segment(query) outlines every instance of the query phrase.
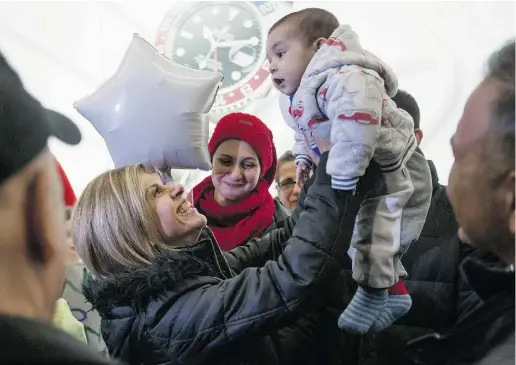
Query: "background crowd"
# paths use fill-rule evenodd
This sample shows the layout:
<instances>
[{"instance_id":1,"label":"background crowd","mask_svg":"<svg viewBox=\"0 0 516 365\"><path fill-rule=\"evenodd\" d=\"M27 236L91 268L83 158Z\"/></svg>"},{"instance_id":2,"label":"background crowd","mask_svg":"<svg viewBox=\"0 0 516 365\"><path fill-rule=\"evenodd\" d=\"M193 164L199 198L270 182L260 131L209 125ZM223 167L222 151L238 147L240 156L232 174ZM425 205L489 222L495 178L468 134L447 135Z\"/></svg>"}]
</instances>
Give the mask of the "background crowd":
<instances>
[{"instance_id":1,"label":"background crowd","mask_svg":"<svg viewBox=\"0 0 516 365\"><path fill-rule=\"evenodd\" d=\"M357 336L338 329L336 322L358 288L352 277L353 250L350 246L358 210L383 173L374 162L370 164L354 192L334 189L326 169L330 146L319 146L321 157L315 171L303 186L297 185L295 156L289 151L278 157L270 129L257 117L243 113L229 113L219 121L207 147L212 161L212 174L197 185L189 195L180 184L164 184L161 174L138 164L110 170L94 178L77 200L63 170L46 145L52 135L71 145L80 142L80 131L64 116L45 108L27 92L12 66L0 55L0 290L3 295L0 303L1 363L156 364L514 364L515 148L515 43L513 39L491 55L483 81L472 91L451 142L455 160L447 187L440 184L433 161L426 162L431 173L431 203L420 237L400 259L408 275L404 282L413 302L410 312L384 331ZM413 118L415 139L419 145L424 137L418 104L408 90L399 89L392 100ZM275 182L279 195L275 200L268 191Z\"/></svg>"}]
</instances>

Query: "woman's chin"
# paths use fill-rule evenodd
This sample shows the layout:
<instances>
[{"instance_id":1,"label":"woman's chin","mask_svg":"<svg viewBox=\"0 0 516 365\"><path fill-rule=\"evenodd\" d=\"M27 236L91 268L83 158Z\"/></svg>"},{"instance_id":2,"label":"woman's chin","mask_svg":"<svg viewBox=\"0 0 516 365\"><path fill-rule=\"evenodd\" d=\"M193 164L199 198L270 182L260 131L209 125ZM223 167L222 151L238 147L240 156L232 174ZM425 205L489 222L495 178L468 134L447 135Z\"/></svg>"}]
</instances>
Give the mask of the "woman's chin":
<instances>
[{"instance_id":1,"label":"woman's chin","mask_svg":"<svg viewBox=\"0 0 516 365\"><path fill-rule=\"evenodd\" d=\"M220 197L224 199L223 200L225 204L223 205L231 205L239 202L245 199L249 194L245 192L237 191L239 192L232 191L228 191L220 194Z\"/></svg>"},{"instance_id":2,"label":"woman's chin","mask_svg":"<svg viewBox=\"0 0 516 365\"><path fill-rule=\"evenodd\" d=\"M198 213L200 217L199 219L200 221L200 229L202 229L206 227L207 225L207 218L203 215L199 213Z\"/></svg>"},{"instance_id":3,"label":"woman's chin","mask_svg":"<svg viewBox=\"0 0 516 365\"><path fill-rule=\"evenodd\" d=\"M185 247L193 245L197 243L201 234L202 230L206 227L207 222L205 216L199 215L203 218L198 220L200 222L190 222L191 226L187 227L185 231L180 234L176 234L171 236L168 236L167 241L169 241L173 246L178 247Z\"/></svg>"}]
</instances>

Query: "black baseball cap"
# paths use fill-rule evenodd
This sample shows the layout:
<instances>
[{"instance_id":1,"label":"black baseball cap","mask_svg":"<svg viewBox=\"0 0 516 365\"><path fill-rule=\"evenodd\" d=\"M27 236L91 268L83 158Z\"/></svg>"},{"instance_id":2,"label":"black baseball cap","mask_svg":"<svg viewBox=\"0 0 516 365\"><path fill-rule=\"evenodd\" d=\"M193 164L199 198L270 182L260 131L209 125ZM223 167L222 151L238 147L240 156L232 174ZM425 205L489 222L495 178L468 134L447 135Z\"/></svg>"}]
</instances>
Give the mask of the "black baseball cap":
<instances>
[{"instance_id":1,"label":"black baseball cap","mask_svg":"<svg viewBox=\"0 0 516 365\"><path fill-rule=\"evenodd\" d=\"M68 118L61 114L43 107L40 102L30 95L25 89L19 76L10 66L2 54L0 52L0 184L8 178L14 175L28 164L47 147L48 137L53 136L70 145L77 145L81 140L81 133L77 126Z\"/></svg>"}]
</instances>

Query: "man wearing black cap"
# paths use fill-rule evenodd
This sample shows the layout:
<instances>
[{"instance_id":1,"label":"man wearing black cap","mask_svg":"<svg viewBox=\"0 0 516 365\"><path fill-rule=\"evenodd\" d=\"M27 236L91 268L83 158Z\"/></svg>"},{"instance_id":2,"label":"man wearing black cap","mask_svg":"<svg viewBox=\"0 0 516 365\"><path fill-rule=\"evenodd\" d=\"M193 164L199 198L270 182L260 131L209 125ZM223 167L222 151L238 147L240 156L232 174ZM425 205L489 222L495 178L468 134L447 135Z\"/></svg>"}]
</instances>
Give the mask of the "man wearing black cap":
<instances>
[{"instance_id":1,"label":"man wearing black cap","mask_svg":"<svg viewBox=\"0 0 516 365\"><path fill-rule=\"evenodd\" d=\"M84 345L48 324L53 315L54 306L61 292L65 273L65 214L62 190L54 158L47 146L47 140L52 134L68 144L78 144L82 138L78 128L64 116L46 109L25 90L20 79L0 53L0 296L0 364L108 364L106 360L101 359Z\"/></svg>"}]
</instances>

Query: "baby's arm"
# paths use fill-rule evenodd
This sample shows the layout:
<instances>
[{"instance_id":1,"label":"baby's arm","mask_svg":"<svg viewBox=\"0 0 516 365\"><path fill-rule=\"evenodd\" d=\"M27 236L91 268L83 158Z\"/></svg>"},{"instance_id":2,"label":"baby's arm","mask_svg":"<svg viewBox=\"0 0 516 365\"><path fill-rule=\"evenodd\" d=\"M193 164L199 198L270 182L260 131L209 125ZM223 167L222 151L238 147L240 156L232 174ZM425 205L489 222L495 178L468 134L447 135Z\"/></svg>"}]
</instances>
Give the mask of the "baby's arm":
<instances>
[{"instance_id":1,"label":"baby's arm","mask_svg":"<svg viewBox=\"0 0 516 365\"><path fill-rule=\"evenodd\" d=\"M286 123L294 132L295 143L292 149L292 153L295 157L295 162L297 167L296 174L296 182L302 186L308 179L313 163L313 162L309 156L308 148L304 134L299 128L297 124L294 120L289 111L290 102L286 96L280 96L279 103L281 112Z\"/></svg>"},{"instance_id":2,"label":"baby's arm","mask_svg":"<svg viewBox=\"0 0 516 365\"><path fill-rule=\"evenodd\" d=\"M354 66L345 66L340 73L335 75L329 84L326 94L327 102L325 106L326 114L332 124L331 137L332 147L330 151L327 166L327 173L331 175L333 188L341 190L354 190L359 178L364 175L365 171L373 157L380 131L382 115L382 100L384 92L384 83L380 76L374 71Z\"/></svg>"},{"instance_id":3,"label":"baby's arm","mask_svg":"<svg viewBox=\"0 0 516 365\"><path fill-rule=\"evenodd\" d=\"M308 153L306 142L304 134L300 131L295 131L295 143L291 153L295 156L296 170L296 181L301 187L308 180L313 163Z\"/></svg>"}]
</instances>

